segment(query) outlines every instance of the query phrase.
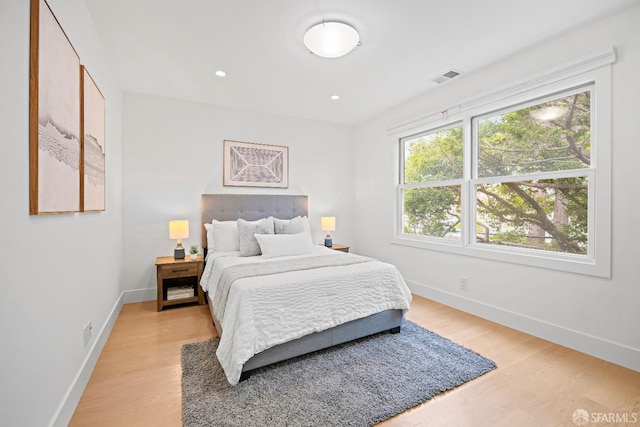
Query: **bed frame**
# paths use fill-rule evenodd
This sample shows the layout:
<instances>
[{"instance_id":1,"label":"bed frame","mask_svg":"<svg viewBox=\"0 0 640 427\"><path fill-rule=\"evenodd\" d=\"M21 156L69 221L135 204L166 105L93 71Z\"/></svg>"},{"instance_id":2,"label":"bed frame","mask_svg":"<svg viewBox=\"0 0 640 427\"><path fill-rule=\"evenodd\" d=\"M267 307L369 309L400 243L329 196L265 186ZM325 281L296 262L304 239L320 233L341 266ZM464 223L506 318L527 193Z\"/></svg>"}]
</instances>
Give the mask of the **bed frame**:
<instances>
[{"instance_id":1,"label":"bed frame","mask_svg":"<svg viewBox=\"0 0 640 427\"><path fill-rule=\"evenodd\" d=\"M354 320L323 331L310 334L292 341L275 346L255 355L244 364L240 381L245 380L250 377L252 370L278 362L360 338L388 330L392 333L399 333L402 320L402 310L388 310L363 318ZM251 221L271 216L282 219L289 219L299 216L308 215L308 197L301 195L257 195L235 194L203 194L201 197L202 247L207 249L205 223L210 223L213 218L220 221L235 220L240 218ZM214 324L221 337L223 331L220 323L213 313L213 306L209 304Z\"/></svg>"}]
</instances>

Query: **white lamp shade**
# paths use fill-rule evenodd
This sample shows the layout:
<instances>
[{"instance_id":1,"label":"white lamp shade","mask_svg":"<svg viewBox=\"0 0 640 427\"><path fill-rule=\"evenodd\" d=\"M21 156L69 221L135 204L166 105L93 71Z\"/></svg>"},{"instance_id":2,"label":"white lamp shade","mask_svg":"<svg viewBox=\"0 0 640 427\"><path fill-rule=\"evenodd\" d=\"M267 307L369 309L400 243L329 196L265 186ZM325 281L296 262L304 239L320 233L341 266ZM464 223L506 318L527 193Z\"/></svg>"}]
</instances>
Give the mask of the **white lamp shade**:
<instances>
[{"instance_id":1,"label":"white lamp shade","mask_svg":"<svg viewBox=\"0 0 640 427\"><path fill-rule=\"evenodd\" d=\"M336 218L334 217L321 217L321 230L326 231L335 231L335 226Z\"/></svg>"},{"instance_id":2,"label":"white lamp shade","mask_svg":"<svg viewBox=\"0 0 640 427\"><path fill-rule=\"evenodd\" d=\"M304 36L304 44L312 53L325 58L336 58L346 55L358 45L360 41L358 32L352 27L346 24L338 22L322 22L308 29Z\"/></svg>"},{"instance_id":3,"label":"white lamp shade","mask_svg":"<svg viewBox=\"0 0 640 427\"><path fill-rule=\"evenodd\" d=\"M170 239L179 239L177 240L189 238L189 220L173 220L169 222L169 231Z\"/></svg>"}]
</instances>

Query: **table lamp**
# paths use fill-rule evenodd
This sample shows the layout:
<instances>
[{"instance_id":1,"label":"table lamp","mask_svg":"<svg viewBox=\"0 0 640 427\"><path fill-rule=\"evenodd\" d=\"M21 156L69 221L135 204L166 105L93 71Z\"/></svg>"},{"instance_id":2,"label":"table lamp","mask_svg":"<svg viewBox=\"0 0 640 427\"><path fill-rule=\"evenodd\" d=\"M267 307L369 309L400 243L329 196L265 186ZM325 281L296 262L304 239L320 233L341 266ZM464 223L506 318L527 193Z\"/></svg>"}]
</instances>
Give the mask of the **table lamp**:
<instances>
[{"instance_id":1,"label":"table lamp","mask_svg":"<svg viewBox=\"0 0 640 427\"><path fill-rule=\"evenodd\" d=\"M336 221L335 217L321 217L321 229L327 232L324 243L325 247L332 247L332 239L329 231L335 231L335 221Z\"/></svg>"},{"instance_id":2,"label":"table lamp","mask_svg":"<svg viewBox=\"0 0 640 427\"><path fill-rule=\"evenodd\" d=\"M177 245L174 251L174 259L185 259L185 251L182 245L182 239L189 238L189 224L188 220L171 220L169 223L169 231L170 239L177 239Z\"/></svg>"}]
</instances>

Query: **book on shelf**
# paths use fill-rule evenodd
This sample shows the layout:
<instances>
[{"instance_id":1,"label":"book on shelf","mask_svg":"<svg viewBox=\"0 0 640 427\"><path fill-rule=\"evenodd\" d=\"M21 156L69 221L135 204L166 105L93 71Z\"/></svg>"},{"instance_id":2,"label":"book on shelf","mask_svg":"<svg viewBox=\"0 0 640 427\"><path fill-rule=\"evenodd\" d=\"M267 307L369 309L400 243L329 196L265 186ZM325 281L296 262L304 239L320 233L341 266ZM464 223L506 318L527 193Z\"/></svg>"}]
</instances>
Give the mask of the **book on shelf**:
<instances>
[{"instance_id":1,"label":"book on shelf","mask_svg":"<svg viewBox=\"0 0 640 427\"><path fill-rule=\"evenodd\" d=\"M167 289L167 300L174 300L179 299L190 298L194 297L194 288L190 286L184 286L180 287L173 287Z\"/></svg>"}]
</instances>

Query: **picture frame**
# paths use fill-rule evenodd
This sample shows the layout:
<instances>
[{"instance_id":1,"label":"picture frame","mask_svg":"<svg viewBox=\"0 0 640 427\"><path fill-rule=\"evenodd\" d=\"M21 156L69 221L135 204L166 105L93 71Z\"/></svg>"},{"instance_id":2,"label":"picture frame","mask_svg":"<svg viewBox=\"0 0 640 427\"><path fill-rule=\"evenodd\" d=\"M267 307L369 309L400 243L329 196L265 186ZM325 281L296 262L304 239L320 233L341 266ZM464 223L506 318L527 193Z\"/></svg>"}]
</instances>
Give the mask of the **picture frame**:
<instances>
[{"instance_id":1,"label":"picture frame","mask_svg":"<svg viewBox=\"0 0 640 427\"><path fill-rule=\"evenodd\" d=\"M30 0L30 101L29 124L29 164L30 178L29 211L31 215L54 213L77 212L80 208L80 59L72 45L45 0Z\"/></svg>"},{"instance_id":2,"label":"picture frame","mask_svg":"<svg viewBox=\"0 0 640 427\"><path fill-rule=\"evenodd\" d=\"M256 187L279 188L288 188L288 147L235 141L225 140L223 151L223 186Z\"/></svg>"},{"instance_id":3,"label":"picture frame","mask_svg":"<svg viewBox=\"0 0 640 427\"><path fill-rule=\"evenodd\" d=\"M81 173L80 196L80 211L85 212L105 211L105 98L86 68L81 65Z\"/></svg>"}]
</instances>

